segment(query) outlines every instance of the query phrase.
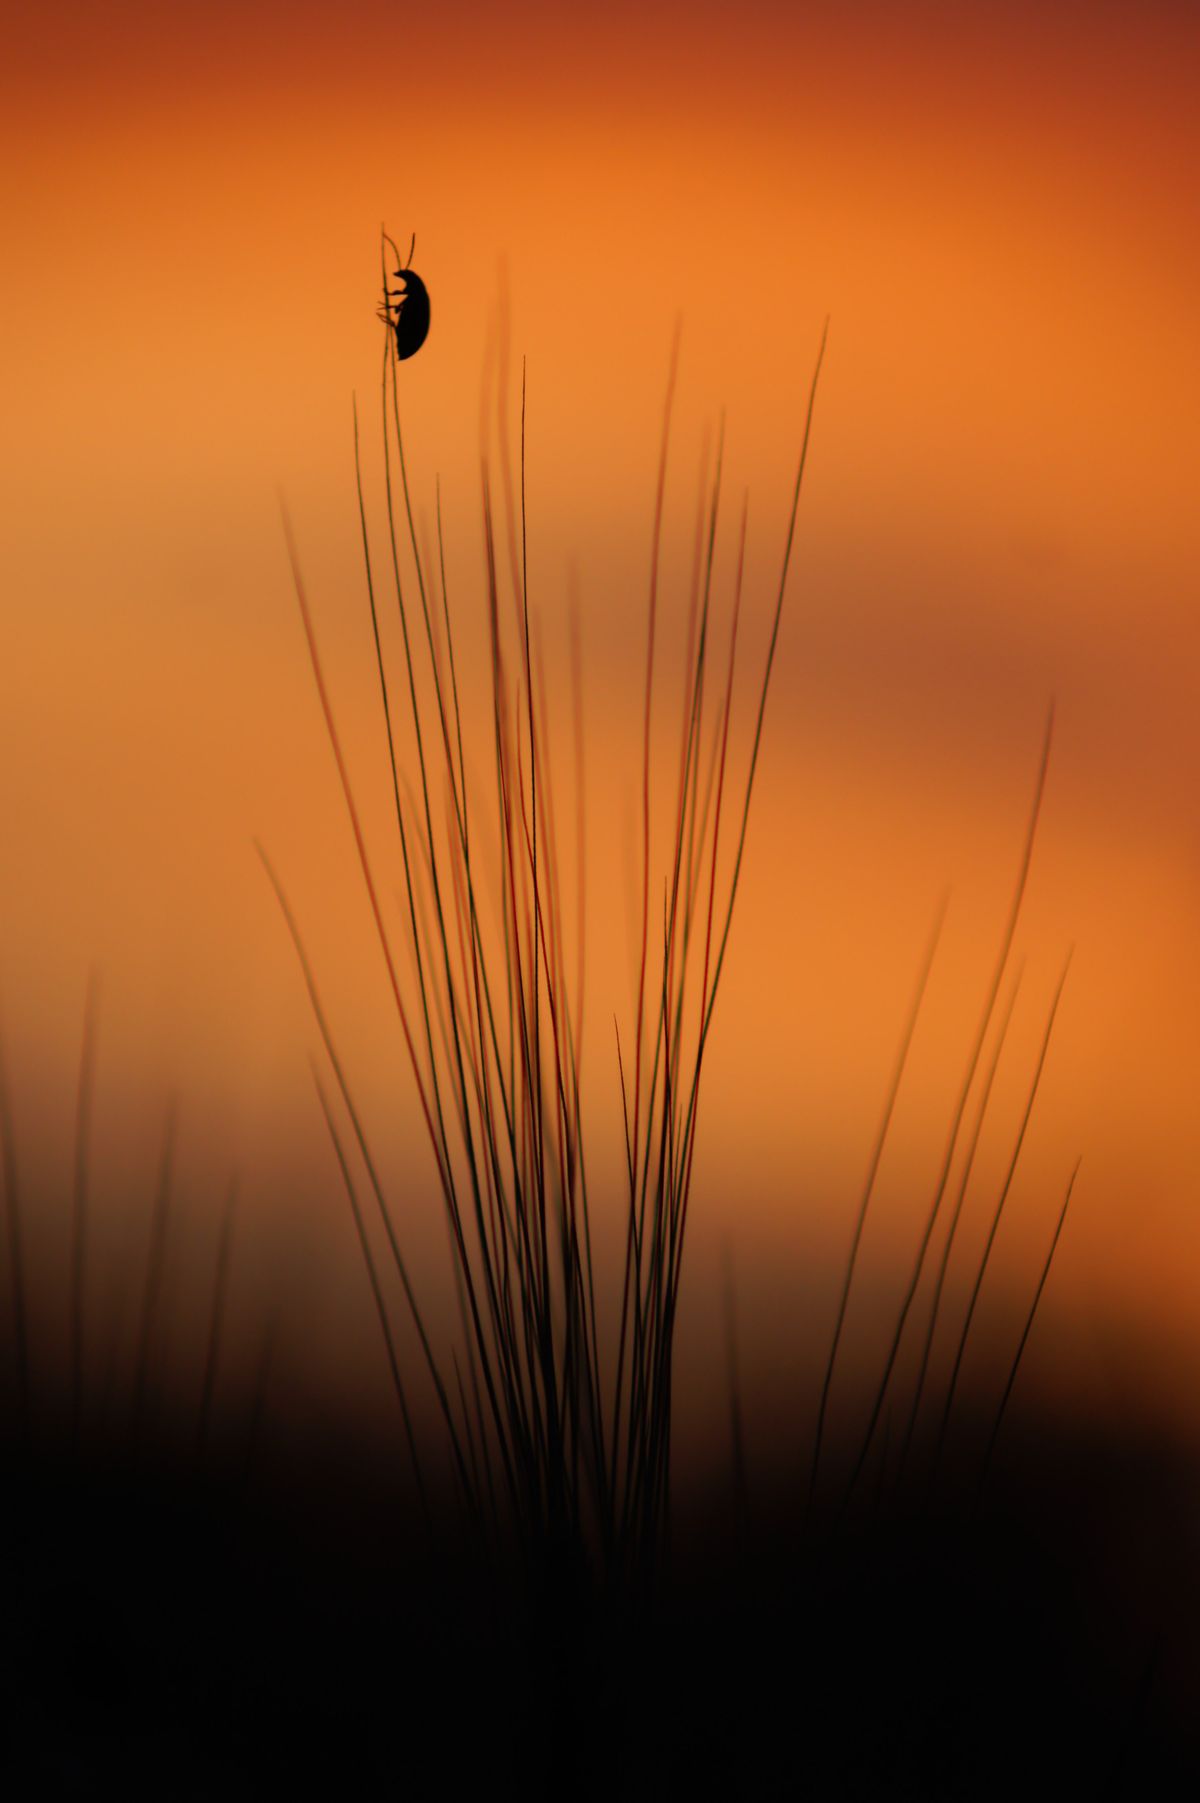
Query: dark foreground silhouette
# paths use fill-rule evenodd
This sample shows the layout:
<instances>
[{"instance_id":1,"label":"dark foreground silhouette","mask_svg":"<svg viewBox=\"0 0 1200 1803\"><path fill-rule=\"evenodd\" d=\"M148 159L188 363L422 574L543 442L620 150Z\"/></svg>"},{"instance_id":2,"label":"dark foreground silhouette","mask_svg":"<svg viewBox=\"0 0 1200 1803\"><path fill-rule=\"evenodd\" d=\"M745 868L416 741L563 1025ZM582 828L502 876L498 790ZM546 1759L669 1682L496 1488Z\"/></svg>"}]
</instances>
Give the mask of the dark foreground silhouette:
<instances>
[{"instance_id":1,"label":"dark foreground silhouette","mask_svg":"<svg viewBox=\"0 0 1200 1803\"><path fill-rule=\"evenodd\" d=\"M302 1785L332 1796L457 1794L470 1783L493 1795L967 1798L1043 1794L1145 1798L1200 1772L1192 1709L1200 1676L1193 1470L1179 1452L1131 1432L1085 1431L1062 1421L1013 1421L979 1507L972 1489L914 1483L900 1500L867 1495L847 1513L819 1509L807 1523L785 1487L758 1473L747 1504L734 1507L725 1478L675 1497L673 1546L651 1599L605 1604L565 1585L538 1596L515 1568L499 1576L447 1499L431 1509L443 1525L433 1536L411 1497L398 1447L267 1421L254 1447L241 1423L215 1423L202 1457L159 1432L71 1438L68 1416L43 1409L30 1435L10 1425L3 1481L7 1509L2 1640L6 1795L40 1797L277 1798Z\"/></svg>"}]
</instances>

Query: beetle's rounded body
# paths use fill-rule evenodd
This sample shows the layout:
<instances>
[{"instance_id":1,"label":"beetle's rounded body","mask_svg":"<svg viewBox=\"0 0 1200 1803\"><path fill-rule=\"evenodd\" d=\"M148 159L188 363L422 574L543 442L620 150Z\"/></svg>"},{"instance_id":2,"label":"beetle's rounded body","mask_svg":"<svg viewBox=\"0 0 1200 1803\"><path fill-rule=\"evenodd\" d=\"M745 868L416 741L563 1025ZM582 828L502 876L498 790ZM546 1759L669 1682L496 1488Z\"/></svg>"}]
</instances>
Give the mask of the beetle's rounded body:
<instances>
[{"instance_id":1,"label":"beetle's rounded body","mask_svg":"<svg viewBox=\"0 0 1200 1803\"><path fill-rule=\"evenodd\" d=\"M428 334L430 323L430 299L424 282L410 267L396 271L404 286L403 292L391 297L390 304L395 310L394 317L390 315L395 335L397 357L401 360L409 358L421 348Z\"/></svg>"}]
</instances>

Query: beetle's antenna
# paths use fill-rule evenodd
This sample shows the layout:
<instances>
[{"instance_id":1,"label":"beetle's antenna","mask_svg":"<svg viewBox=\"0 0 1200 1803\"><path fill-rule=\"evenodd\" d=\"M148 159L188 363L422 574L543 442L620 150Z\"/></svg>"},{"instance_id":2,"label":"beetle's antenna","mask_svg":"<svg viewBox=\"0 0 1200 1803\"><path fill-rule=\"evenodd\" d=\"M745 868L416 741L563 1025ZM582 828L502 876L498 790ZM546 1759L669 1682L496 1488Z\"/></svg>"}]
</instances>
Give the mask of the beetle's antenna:
<instances>
[{"instance_id":1,"label":"beetle's antenna","mask_svg":"<svg viewBox=\"0 0 1200 1803\"><path fill-rule=\"evenodd\" d=\"M407 261L403 267L406 270L411 267L412 258L415 252L415 231L411 239L409 255Z\"/></svg>"}]
</instances>

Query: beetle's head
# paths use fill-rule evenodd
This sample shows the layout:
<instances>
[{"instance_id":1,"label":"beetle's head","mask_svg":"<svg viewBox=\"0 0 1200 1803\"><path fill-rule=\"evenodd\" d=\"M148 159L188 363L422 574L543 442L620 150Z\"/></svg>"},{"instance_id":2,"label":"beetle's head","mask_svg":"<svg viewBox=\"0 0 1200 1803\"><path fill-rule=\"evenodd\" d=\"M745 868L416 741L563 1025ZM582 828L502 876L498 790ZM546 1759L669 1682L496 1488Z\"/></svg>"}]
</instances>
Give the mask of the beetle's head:
<instances>
[{"instance_id":1,"label":"beetle's head","mask_svg":"<svg viewBox=\"0 0 1200 1803\"><path fill-rule=\"evenodd\" d=\"M409 267L398 273L399 278L404 284L404 292L399 298L412 300L415 305L420 305L427 297L427 291L423 281L416 271Z\"/></svg>"}]
</instances>

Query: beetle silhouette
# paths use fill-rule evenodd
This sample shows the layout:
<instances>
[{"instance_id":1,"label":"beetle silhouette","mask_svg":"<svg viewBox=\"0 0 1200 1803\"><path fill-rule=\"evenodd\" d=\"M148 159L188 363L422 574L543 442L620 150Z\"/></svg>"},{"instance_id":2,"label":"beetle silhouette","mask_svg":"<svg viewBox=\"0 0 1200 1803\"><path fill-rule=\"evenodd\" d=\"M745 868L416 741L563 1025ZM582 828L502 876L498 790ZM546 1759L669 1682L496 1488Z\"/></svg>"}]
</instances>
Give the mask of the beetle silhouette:
<instances>
[{"instance_id":1,"label":"beetle silhouette","mask_svg":"<svg viewBox=\"0 0 1200 1803\"><path fill-rule=\"evenodd\" d=\"M404 282L401 291L385 287L385 305L379 309L379 317L393 327L397 358L404 361L414 355L422 346L428 334L430 322L430 299L424 282L410 266L416 243L413 234L408 261L394 272ZM384 240L399 261L399 252L393 240L384 233Z\"/></svg>"}]
</instances>

